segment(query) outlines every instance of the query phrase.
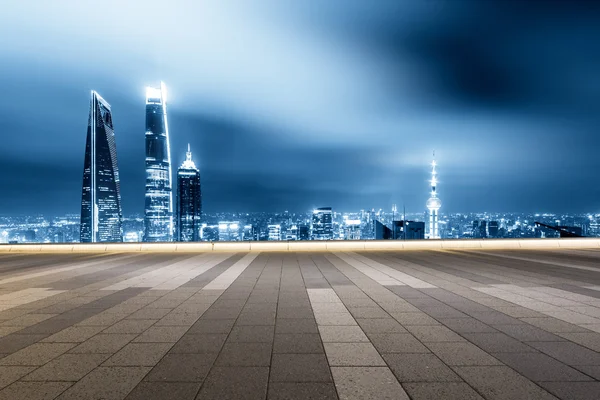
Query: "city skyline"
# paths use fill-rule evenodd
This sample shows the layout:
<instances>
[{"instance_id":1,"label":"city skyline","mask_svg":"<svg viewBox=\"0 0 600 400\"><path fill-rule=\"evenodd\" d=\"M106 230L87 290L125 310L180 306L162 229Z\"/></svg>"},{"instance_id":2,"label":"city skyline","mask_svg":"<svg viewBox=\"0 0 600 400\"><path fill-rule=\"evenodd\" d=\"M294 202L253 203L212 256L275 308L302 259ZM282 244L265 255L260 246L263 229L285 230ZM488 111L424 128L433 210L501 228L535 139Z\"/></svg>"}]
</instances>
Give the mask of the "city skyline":
<instances>
[{"instance_id":1,"label":"city skyline","mask_svg":"<svg viewBox=\"0 0 600 400\"><path fill-rule=\"evenodd\" d=\"M169 83L169 125L176 134L171 138L172 166L184 162L186 144L191 143L203 174L206 212L235 211L309 210L326 205L338 210L389 208L392 203L414 212L426 212L429 155L434 147L444 172L440 175L445 213L490 210L522 212L600 212L600 186L596 184L599 103L596 73L600 65L594 46L600 34L600 9L590 1L513 2L485 1L378 2L376 7L365 1L289 4L261 0L252 5L210 0L201 5L177 0L162 8L161 29L149 31L143 21L151 21L158 2L146 1L147 7L120 7L111 21L118 35L107 35L103 22L89 19L90 4L68 0L54 4L38 4L34 16L24 3L11 0L0 17L1 86L0 111L6 133L0 155L0 168L11 173L0 175L0 215L77 213L81 199L81 150L85 145L84 131L88 90L97 90L112 102L124 214L144 212L145 150L139 135L144 129L143 87L162 79ZM320 18L312 18L317 4Z\"/></svg>"}]
</instances>

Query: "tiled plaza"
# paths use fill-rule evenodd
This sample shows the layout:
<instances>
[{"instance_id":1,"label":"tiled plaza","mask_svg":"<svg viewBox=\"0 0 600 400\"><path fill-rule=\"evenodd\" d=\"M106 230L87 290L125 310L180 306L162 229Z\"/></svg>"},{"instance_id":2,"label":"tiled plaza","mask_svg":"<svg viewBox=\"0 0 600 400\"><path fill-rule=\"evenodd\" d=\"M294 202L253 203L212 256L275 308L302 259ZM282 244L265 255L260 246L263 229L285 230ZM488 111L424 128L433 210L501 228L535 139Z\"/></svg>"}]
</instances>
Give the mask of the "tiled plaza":
<instances>
[{"instance_id":1,"label":"tiled plaza","mask_svg":"<svg viewBox=\"0 0 600 400\"><path fill-rule=\"evenodd\" d=\"M535 400L542 399L589 400L600 399L600 249L543 249L537 250L475 250L316 252L101 253L0 254L0 400L225 399L480 399Z\"/></svg>"}]
</instances>

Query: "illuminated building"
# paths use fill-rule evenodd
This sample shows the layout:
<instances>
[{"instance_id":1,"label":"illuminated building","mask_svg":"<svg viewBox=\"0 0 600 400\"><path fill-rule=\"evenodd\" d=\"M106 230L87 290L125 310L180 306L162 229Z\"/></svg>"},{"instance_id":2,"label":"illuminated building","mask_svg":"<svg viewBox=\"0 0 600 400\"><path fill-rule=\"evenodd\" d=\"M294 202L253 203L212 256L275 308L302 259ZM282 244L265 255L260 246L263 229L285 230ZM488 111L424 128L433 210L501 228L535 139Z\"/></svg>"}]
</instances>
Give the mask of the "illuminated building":
<instances>
[{"instance_id":1,"label":"illuminated building","mask_svg":"<svg viewBox=\"0 0 600 400\"><path fill-rule=\"evenodd\" d=\"M218 224L218 241L240 241L240 225L238 221L233 222L221 221Z\"/></svg>"},{"instance_id":2,"label":"illuminated building","mask_svg":"<svg viewBox=\"0 0 600 400\"><path fill-rule=\"evenodd\" d=\"M273 225L268 225L268 240L271 241L277 241L281 240L281 225L277 224L271 224Z\"/></svg>"},{"instance_id":3,"label":"illuminated building","mask_svg":"<svg viewBox=\"0 0 600 400\"><path fill-rule=\"evenodd\" d=\"M200 173L192 159L192 154L188 143L188 150L186 153L186 159L179 168L177 174L177 196L176 239L181 242L196 241L200 240L201 206L201 192Z\"/></svg>"},{"instance_id":4,"label":"illuminated building","mask_svg":"<svg viewBox=\"0 0 600 400\"><path fill-rule=\"evenodd\" d=\"M437 174L436 169L435 152L434 154L434 158L431 164L432 168L432 178L430 182L431 184L431 192L430 197L427 201L428 217L428 239L440 239L438 223L439 217L439 210L441 206L441 200L437 196L436 188L437 184Z\"/></svg>"},{"instance_id":5,"label":"illuminated building","mask_svg":"<svg viewBox=\"0 0 600 400\"><path fill-rule=\"evenodd\" d=\"M312 240L332 240L333 237L332 211L331 207L323 207L323 208L314 209L312 219Z\"/></svg>"},{"instance_id":6,"label":"illuminated building","mask_svg":"<svg viewBox=\"0 0 600 400\"><path fill-rule=\"evenodd\" d=\"M173 215L170 148L166 106L167 100L166 86L161 82L161 88L147 87L146 92L146 131L145 135L146 147L145 225L144 242L168 242L173 240Z\"/></svg>"},{"instance_id":7,"label":"illuminated building","mask_svg":"<svg viewBox=\"0 0 600 400\"><path fill-rule=\"evenodd\" d=\"M122 242L122 214L121 207L120 186L114 130L110 105L96 92L92 91L87 133L82 189L80 242Z\"/></svg>"},{"instance_id":8,"label":"illuminated building","mask_svg":"<svg viewBox=\"0 0 600 400\"><path fill-rule=\"evenodd\" d=\"M344 218L343 231L343 239L348 240L361 240L361 219L354 219Z\"/></svg>"}]
</instances>

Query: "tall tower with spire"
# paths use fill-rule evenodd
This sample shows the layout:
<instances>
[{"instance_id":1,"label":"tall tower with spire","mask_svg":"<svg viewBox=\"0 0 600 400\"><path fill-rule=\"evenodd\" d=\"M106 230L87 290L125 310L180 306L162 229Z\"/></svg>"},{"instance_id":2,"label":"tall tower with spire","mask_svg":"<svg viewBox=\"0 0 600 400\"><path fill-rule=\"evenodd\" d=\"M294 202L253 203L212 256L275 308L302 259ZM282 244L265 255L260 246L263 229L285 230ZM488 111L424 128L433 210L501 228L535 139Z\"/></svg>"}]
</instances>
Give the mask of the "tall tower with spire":
<instances>
[{"instance_id":1,"label":"tall tower with spire","mask_svg":"<svg viewBox=\"0 0 600 400\"><path fill-rule=\"evenodd\" d=\"M430 197L427 201L428 217L429 218L428 225L428 239L438 239L440 238L438 225L439 211L441 207L441 200L438 198L436 188L438 182L437 179L437 173L436 168L437 164L435 160L435 150L433 153L433 159L431 165L432 169L431 171L432 177L430 181L431 185L431 190Z\"/></svg>"},{"instance_id":2,"label":"tall tower with spire","mask_svg":"<svg viewBox=\"0 0 600 400\"><path fill-rule=\"evenodd\" d=\"M186 159L179 168L177 174L177 196L176 219L176 240L184 242L191 241L200 241L201 212L201 196L200 173L192 159L192 152L189 144L186 154Z\"/></svg>"}]
</instances>

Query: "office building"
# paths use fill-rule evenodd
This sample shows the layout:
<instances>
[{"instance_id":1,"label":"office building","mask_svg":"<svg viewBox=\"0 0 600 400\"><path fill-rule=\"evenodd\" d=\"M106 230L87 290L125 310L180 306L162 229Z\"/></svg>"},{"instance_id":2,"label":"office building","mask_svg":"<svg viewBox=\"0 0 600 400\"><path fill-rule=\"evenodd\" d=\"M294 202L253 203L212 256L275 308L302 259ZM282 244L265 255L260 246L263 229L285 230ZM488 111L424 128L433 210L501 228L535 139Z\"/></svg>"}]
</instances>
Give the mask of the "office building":
<instances>
[{"instance_id":1,"label":"office building","mask_svg":"<svg viewBox=\"0 0 600 400\"><path fill-rule=\"evenodd\" d=\"M323 208L314 209L312 217L312 240L333 240L333 235L332 211L331 207L323 207Z\"/></svg>"},{"instance_id":2,"label":"office building","mask_svg":"<svg viewBox=\"0 0 600 400\"><path fill-rule=\"evenodd\" d=\"M85 153L82 192L81 211L80 242L123 242L123 236L120 185L114 129L110 105L96 92L92 90Z\"/></svg>"},{"instance_id":3,"label":"office building","mask_svg":"<svg viewBox=\"0 0 600 400\"><path fill-rule=\"evenodd\" d=\"M146 170L145 221L144 242L169 242L173 240L173 216L171 160L170 155L169 134L167 116L167 94L165 84L161 82L160 88L148 87L146 91L146 130L145 134L146 150Z\"/></svg>"},{"instance_id":4,"label":"office building","mask_svg":"<svg viewBox=\"0 0 600 400\"><path fill-rule=\"evenodd\" d=\"M177 176L177 202L176 225L176 240L181 242L196 241L200 241L201 213L201 190L200 173L192 159L192 155L189 143L186 155L186 159L178 169Z\"/></svg>"},{"instance_id":5,"label":"office building","mask_svg":"<svg viewBox=\"0 0 600 400\"><path fill-rule=\"evenodd\" d=\"M425 223L418 221L392 221L392 235L393 239L400 240L419 240L425 238Z\"/></svg>"},{"instance_id":6,"label":"office building","mask_svg":"<svg viewBox=\"0 0 600 400\"><path fill-rule=\"evenodd\" d=\"M272 224L268 225L268 240L271 241L277 241L281 240L281 225L279 224Z\"/></svg>"}]
</instances>

